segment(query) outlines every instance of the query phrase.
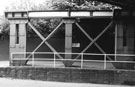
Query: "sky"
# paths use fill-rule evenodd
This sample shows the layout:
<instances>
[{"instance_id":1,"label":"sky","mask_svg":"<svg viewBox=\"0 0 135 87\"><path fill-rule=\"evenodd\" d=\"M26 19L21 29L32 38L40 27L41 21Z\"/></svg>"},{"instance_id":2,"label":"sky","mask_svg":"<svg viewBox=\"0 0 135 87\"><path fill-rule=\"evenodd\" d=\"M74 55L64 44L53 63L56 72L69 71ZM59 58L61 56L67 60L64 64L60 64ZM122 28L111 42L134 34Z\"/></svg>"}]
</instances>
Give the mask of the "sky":
<instances>
[{"instance_id":1,"label":"sky","mask_svg":"<svg viewBox=\"0 0 135 87\"><path fill-rule=\"evenodd\" d=\"M24 0L1 0L0 5L0 15L3 15L4 14L4 10L7 6L11 6L13 4L11 3L16 3L17 4L21 2L22 1ZM25 0L27 1L31 1L36 4L42 3L43 1L47 1L45 0Z\"/></svg>"},{"instance_id":2,"label":"sky","mask_svg":"<svg viewBox=\"0 0 135 87\"><path fill-rule=\"evenodd\" d=\"M10 1L11 0L1 0L0 5L0 15L4 13L3 12L6 6L8 6L8 5Z\"/></svg>"}]
</instances>

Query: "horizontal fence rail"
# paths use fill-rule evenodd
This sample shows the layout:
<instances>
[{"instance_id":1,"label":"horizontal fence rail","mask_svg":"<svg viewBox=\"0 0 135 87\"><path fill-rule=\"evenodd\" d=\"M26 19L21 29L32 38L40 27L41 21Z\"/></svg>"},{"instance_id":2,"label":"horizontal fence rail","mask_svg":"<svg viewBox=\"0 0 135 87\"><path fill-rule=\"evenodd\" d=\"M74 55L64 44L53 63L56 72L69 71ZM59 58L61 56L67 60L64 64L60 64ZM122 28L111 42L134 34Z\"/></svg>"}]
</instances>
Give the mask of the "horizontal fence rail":
<instances>
[{"instance_id":1,"label":"horizontal fence rail","mask_svg":"<svg viewBox=\"0 0 135 87\"><path fill-rule=\"evenodd\" d=\"M64 68L64 62L69 62L76 63L78 67L82 69L84 68L88 68L92 66L95 67L93 66L97 66L101 69L105 69L104 70L108 69L110 63L113 67L113 63L129 63L134 64L135 62L135 61L127 61L123 60L123 61L120 59L125 58L132 58L132 60L135 56L135 55L131 54L106 54L90 53L71 53L57 52L59 53L55 52L12 52L11 55L11 63L13 63L13 61L21 60L24 61L22 60L27 60L30 58L26 58L29 56L27 55L31 55L30 59L29 61L31 62L30 65L35 67L39 65L38 64L42 66L42 67L46 66L47 68L46 64L50 65L49 68L50 66L55 68L59 66L58 65L62 64ZM56 55L58 54L62 56L68 55L72 55L72 59L61 59ZM112 60L108 60L107 57L108 56L109 56L113 59ZM81 56L77 59L74 59L74 58L79 55ZM110 69L115 69L115 67L114 67ZM41 56L42 55L43 57L39 57L37 56ZM36 65L37 60L38 62ZM46 57L43 56L48 56ZM119 61L118 59L119 57ZM21 55L23 56L20 56Z\"/></svg>"}]
</instances>

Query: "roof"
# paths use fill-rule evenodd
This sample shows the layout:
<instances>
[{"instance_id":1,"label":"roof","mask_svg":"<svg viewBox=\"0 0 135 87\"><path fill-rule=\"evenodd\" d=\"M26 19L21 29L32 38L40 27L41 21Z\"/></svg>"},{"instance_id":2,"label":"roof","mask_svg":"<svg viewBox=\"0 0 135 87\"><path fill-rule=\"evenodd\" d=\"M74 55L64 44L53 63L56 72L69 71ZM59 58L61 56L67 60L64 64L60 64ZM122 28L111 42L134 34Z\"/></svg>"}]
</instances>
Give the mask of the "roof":
<instances>
[{"instance_id":1,"label":"roof","mask_svg":"<svg viewBox=\"0 0 135 87\"><path fill-rule=\"evenodd\" d=\"M94 0L97 1L103 2L107 3L118 6L122 7L124 9L135 9L135 0Z\"/></svg>"}]
</instances>

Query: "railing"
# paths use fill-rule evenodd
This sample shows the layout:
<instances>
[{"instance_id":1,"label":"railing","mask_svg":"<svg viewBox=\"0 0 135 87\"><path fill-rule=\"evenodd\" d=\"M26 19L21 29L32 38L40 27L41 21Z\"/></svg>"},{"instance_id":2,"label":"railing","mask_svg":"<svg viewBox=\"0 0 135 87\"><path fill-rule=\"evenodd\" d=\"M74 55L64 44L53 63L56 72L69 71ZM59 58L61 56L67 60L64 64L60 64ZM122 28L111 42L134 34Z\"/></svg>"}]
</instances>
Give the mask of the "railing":
<instances>
[{"instance_id":1,"label":"railing","mask_svg":"<svg viewBox=\"0 0 135 87\"><path fill-rule=\"evenodd\" d=\"M77 67L82 69L85 68L90 68L95 65L95 67L97 66L101 68L99 69L108 69L108 67L111 67L107 64L112 64L112 67L114 62L115 63L131 63L131 64L135 63L133 60L133 59L135 56L135 55L127 54L104 54L88 53L70 53L58 52L60 53L52 52L33 52L35 53L29 52L15 52L11 53L11 63L13 63L13 61L18 60L29 60L29 63L27 64L31 64L30 65L35 67L39 65L37 64L42 65L40 66L47 64L51 64L51 67L55 67L53 68L60 67L64 67L64 62L70 62L74 64L75 63L78 65L74 65ZM58 54L62 56L68 55L72 55L72 59L61 59L56 55ZM127 58L132 60L130 61L121 61L117 59L121 59L122 57L122 59ZM36 57L39 55L45 55L50 57L47 58L43 58L45 57L39 58L41 57ZM108 56L112 58L112 60L108 60L107 57ZM79 55L81 56L77 59L74 58L77 56ZM27 56L28 56L31 55L31 58L27 58ZM63 66L57 66L61 64ZM113 67L114 68L115 70L115 67ZM38 60L38 64L37 63Z\"/></svg>"}]
</instances>

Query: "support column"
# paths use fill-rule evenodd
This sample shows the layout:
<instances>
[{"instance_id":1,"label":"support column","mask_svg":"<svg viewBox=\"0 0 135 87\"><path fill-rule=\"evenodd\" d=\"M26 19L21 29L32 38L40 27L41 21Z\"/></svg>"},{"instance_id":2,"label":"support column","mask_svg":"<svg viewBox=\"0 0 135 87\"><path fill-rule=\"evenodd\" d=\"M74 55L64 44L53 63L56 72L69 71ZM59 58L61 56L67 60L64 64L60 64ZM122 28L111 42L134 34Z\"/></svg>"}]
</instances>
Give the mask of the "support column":
<instances>
[{"instance_id":1,"label":"support column","mask_svg":"<svg viewBox=\"0 0 135 87\"><path fill-rule=\"evenodd\" d=\"M135 49L134 44L134 28L133 23L126 22L126 20L122 20L124 21L117 21L115 29L116 27L117 29L117 34L116 32L117 39L116 37L117 41L116 40L117 44L116 42L117 47L116 45L117 48L115 48L116 52L116 54L134 54L134 47ZM132 63L128 63L116 62L118 63L114 63L115 67L119 69L132 69L134 68L134 64ZM134 59L133 57L129 56L118 56L116 57L117 61L133 61Z\"/></svg>"},{"instance_id":2,"label":"support column","mask_svg":"<svg viewBox=\"0 0 135 87\"><path fill-rule=\"evenodd\" d=\"M27 22L27 20L11 20L9 21L10 23L10 53L21 52L26 52L26 26L25 26ZM25 54L16 54L12 56L14 57L13 58L16 60L12 60L10 56L10 65L16 66L17 64L17 66L24 65L25 62L24 57L25 59Z\"/></svg>"},{"instance_id":3,"label":"support column","mask_svg":"<svg viewBox=\"0 0 135 87\"><path fill-rule=\"evenodd\" d=\"M122 21L118 21L120 22L117 22L116 26L117 25L115 28L117 28L117 38L116 36L117 40L117 45L116 43L117 47L116 50L116 54L122 54L124 49L123 42L123 28ZM118 58L117 59L118 61Z\"/></svg>"},{"instance_id":4,"label":"support column","mask_svg":"<svg viewBox=\"0 0 135 87\"><path fill-rule=\"evenodd\" d=\"M129 10L119 9L115 9L113 14L113 18L116 23L116 27L115 27L117 31L118 32L114 34L118 34L114 36L117 36L115 40L116 40L115 43L116 41L115 46L116 44L115 49L115 54L125 54L126 56L118 56L116 57L117 61L134 61L134 57L132 56L128 56L126 54L130 55L134 55L135 51L135 47L134 45L135 39L134 41L135 36L134 38L135 34L134 30L135 28L134 23L135 17L134 12L135 12L134 10L130 10L129 12ZM134 66L135 64L130 62L131 63L125 62L116 62L118 63L113 63L116 68L121 69L134 69Z\"/></svg>"},{"instance_id":5,"label":"support column","mask_svg":"<svg viewBox=\"0 0 135 87\"><path fill-rule=\"evenodd\" d=\"M72 66L72 61L68 61L68 59L72 59L72 29L73 23L75 23L75 19L67 18L69 19L63 19L63 20L65 24L65 53L71 53L71 54L65 54L65 59L67 59L66 63L65 61L64 63L66 67L71 66Z\"/></svg>"},{"instance_id":6,"label":"support column","mask_svg":"<svg viewBox=\"0 0 135 87\"><path fill-rule=\"evenodd\" d=\"M19 12L14 11L12 12L5 12L5 17L9 20L10 24L10 42L9 46L10 44L10 49L9 51L10 55L9 59L10 61L10 65L16 66L17 64L17 66L24 65L24 64L26 60L25 61L26 56L25 51L26 53L26 24L28 21L28 15L27 11L17 11ZM24 54L19 54L15 52L20 52ZM14 55L12 55L10 54L14 53ZM14 59L11 59L12 58Z\"/></svg>"}]
</instances>

